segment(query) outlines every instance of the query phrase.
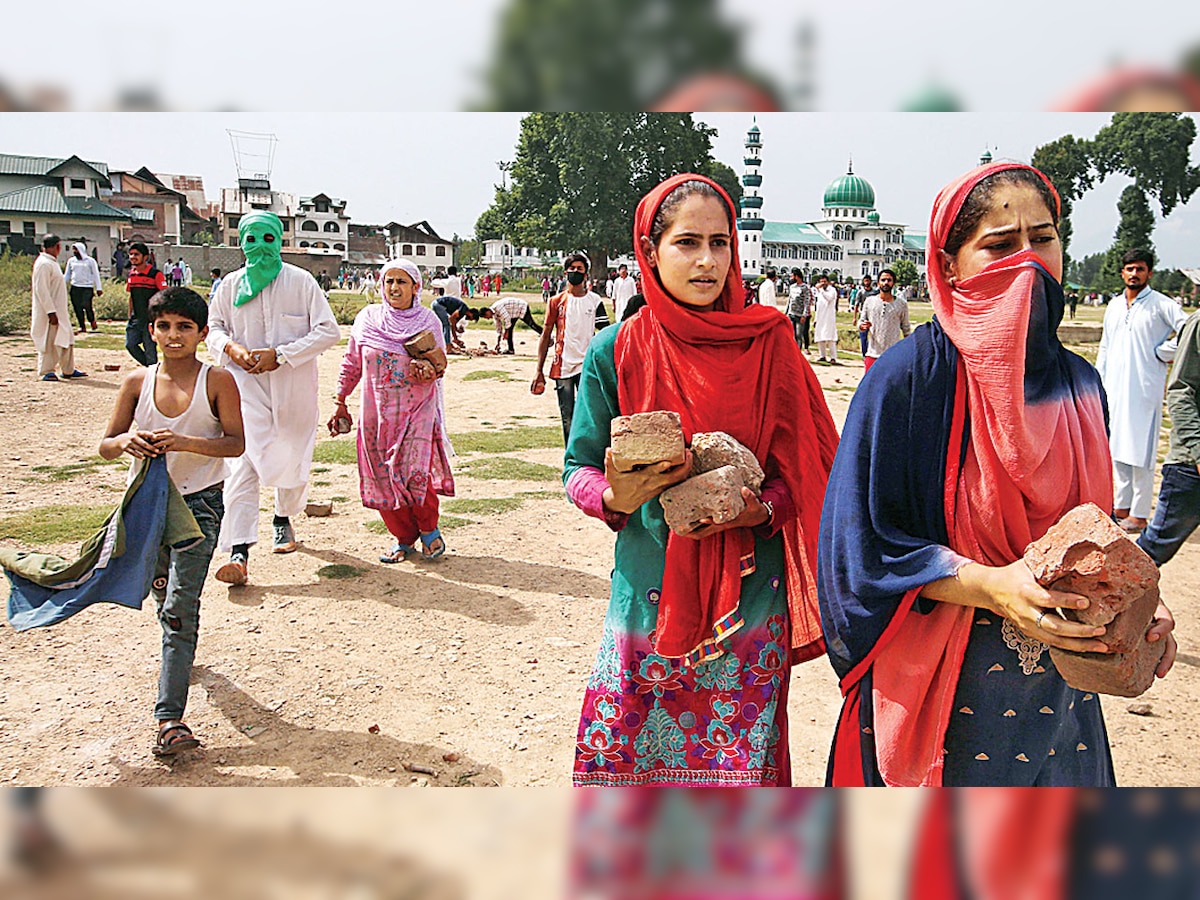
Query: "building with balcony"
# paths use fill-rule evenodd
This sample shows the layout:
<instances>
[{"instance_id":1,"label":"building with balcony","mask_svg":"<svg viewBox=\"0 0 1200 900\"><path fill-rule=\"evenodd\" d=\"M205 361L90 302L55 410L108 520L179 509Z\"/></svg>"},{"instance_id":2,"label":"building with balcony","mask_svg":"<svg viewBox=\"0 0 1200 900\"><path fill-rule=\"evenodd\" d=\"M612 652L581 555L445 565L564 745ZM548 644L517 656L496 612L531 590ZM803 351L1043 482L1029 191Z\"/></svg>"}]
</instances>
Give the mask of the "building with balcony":
<instances>
[{"instance_id":1,"label":"building with balcony","mask_svg":"<svg viewBox=\"0 0 1200 900\"><path fill-rule=\"evenodd\" d=\"M350 232L350 218L345 212L347 201L321 193L311 197L301 197L298 210L295 217L295 246L312 252L331 256L331 265L338 267L348 259Z\"/></svg>"},{"instance_id":2,"label":"building with balcony","mask_svg":"<svg viewBox=\"0 0 1200 900\"><path fill-rule=\"evenodd\" d=\"M454 242L441 238L426 220L409 225L403 225L394 221L383 227L388 259L407 258L422 268L455 265L454 254L456 246Z\"/></svg>"}]
</instances>

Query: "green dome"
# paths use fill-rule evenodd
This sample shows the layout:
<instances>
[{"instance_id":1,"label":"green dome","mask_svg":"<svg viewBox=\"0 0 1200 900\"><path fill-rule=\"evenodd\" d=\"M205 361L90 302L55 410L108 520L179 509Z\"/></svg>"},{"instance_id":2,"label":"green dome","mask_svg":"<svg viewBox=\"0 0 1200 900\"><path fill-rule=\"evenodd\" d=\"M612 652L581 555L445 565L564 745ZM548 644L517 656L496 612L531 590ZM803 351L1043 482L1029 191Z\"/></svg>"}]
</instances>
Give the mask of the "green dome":
<instances>
[{"instance_id":1,"label":"green dome","mask_svg":"<svg viewBox=\"0 0 1200 900\"><path fill-rule=\"evenodd\" d=\"M877 211L873 211L868 214L867 219L868 223L874 224L878 224L880 220L880 217Z\"/></svg>"},{"instance_id":2,"label":"green dome","mask_svg":"<svg viewBox=\"0 0 1200 900\"><path fill-rule=\"evenodd\" d=\"M823 206L827 208L836 207L858 207L872 209L875 205L875 195L872 186L864 178L854 175L852 171L830 183L824 193Z\"/></svg>"}]
</instances>

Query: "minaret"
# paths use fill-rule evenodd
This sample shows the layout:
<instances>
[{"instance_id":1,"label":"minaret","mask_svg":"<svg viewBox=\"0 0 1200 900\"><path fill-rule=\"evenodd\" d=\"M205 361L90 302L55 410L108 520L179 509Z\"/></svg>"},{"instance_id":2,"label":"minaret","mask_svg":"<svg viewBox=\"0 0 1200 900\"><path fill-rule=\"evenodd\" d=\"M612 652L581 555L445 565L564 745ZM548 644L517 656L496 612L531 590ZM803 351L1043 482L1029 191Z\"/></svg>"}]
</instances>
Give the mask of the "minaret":
<instances>
[{"instance_id":1,"label":"minaret","mask_svg":"<svg viewBox=\"0 0 1200 900\"><path fill-rule=\"evenodd\" d=\"M984 152L981 154L978 165L983 166L990 164L993 160L993 156L989 149L985 148Z\"/></svg>"},{"instance_id":2,"label":"minaret","mask_svg":"<svg viewBox=\"0 0 1200 900\"><path fill-rule=\"evenodd\" d=\"M756 278L763 273L762 264L763 251L762 236L765 223L761 217L762 197L760 193L762 177L758 170L761 163L760 155L762 144L760 131L755 120L747 134L745 142L744 173L742 178L743 194L741 201L741 214L737 223L740 239L739 252L743 278Z\"/></svg>"}]
</instances>

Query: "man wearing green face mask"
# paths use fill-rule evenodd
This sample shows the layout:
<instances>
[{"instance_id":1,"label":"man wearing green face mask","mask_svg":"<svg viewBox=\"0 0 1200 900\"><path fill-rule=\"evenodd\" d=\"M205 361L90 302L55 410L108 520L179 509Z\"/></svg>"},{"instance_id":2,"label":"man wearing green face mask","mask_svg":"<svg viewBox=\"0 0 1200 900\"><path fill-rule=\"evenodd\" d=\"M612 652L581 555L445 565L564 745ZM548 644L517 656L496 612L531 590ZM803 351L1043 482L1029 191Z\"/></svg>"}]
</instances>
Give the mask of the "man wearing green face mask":
<instances>
[{"instance_id":1,"label":"man wearing green face mask","mask_svg":"<svg viewBox=\"0 0 1200 900\"><path fill-rule=\"evenodd\" d=\"M340 331L323 292L311 273L281 261L283 226L276 214L258 210L243 216L239 223L239 240L248 264L225 278L212 296L207 344L216 362L229 368L239 387L246 432L246 453L234 462L224 488L225 514L217 547L231 554L229 562L219 568L215 577L228 584L246 583L249 548L258 541L260 484L275 488L274 552L285 553L297 549L291 518L304 509L319 412L317 357L340 339Z\"/></svg>"}]
</instances>

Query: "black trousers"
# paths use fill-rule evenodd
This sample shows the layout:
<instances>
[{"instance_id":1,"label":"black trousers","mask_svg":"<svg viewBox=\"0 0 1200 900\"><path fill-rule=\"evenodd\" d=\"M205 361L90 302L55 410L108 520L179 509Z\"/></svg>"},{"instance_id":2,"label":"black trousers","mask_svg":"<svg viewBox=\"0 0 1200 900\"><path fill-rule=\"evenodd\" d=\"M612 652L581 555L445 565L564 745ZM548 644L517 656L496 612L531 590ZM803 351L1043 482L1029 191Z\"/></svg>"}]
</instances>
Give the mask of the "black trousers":
<instances>
[{"instance_id":1,"label":"black trousers","mask_svg":"<svg viewBox=\"0 0 1200 900\"><path fill-rule=\"evenodd\" d=\"M91 327L96 328L96 319L93 307L94 288L71 285L69 291L71 303L76 315L81 330L86 330L87 324L85 318L90 321Z\"/></svg>"},{"instance_id":2,"label":"black trousers","mask_svg":"<svg viewBox=\"0 0 1200 900\"><path fill-rule=\"evenodd\" d=\"M543 328L537 324L533 317L532 311L527 307L526 311L519 321L527 325L539 335L543 334ZM504 335L507 342L507 354L515 354L513 335L516 322L512 322L506 329Z\"/></svg>"}]
</instances>

